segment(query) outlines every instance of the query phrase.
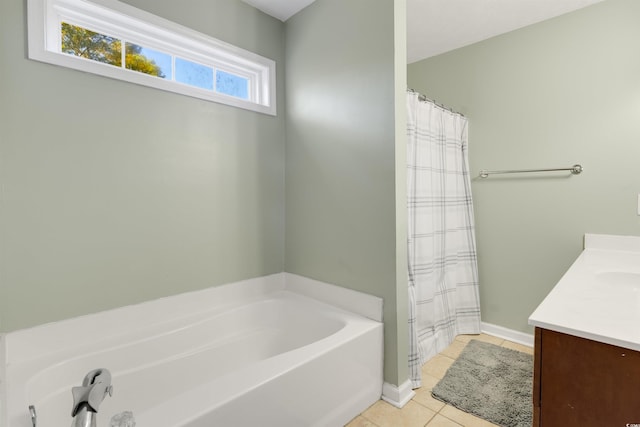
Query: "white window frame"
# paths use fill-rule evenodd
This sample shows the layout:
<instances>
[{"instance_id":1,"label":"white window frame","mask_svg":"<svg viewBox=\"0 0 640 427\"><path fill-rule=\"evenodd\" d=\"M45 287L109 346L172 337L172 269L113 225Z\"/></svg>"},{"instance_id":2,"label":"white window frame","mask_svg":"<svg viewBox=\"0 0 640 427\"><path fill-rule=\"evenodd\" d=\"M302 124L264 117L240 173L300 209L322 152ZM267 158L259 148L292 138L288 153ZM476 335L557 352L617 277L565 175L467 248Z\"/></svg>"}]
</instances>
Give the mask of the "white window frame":
<instances>
[{"instance_id":1,"label":"white window frame","mask_svg":"<svg viewBox=\"0 0 640 427\"><path fill-rule=\"evenodd\" d=\"M31 59L147 86L228 105L276 116L275 61L240 48L115 0L28 0L28 55ZM148 48L162 52L244 77L249 80L249 100L239 98L126 69L61 52L61 25L62 21Z\"/></svg>"}]
</instances>

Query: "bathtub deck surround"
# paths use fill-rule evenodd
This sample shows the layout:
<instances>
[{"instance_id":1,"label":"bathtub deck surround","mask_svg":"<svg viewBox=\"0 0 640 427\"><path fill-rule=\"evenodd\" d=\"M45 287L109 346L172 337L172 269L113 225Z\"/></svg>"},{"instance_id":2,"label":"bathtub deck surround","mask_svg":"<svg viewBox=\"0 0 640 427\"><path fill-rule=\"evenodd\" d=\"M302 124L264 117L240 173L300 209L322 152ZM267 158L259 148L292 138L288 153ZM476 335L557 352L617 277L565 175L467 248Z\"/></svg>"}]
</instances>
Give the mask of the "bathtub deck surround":
<instances>
[{"instance_id":1,"label":"bathtub deck surround","mask_svg":"<svg viewBox=\"0 0 640 427\"><path fill-rule=\"evenodd\" d=\"M346 288L330 284L298 275L284 272L285 276L286 289L346 310L376 321L382 322L383 302L381 298L376 297Z\"/></svg>"},{"instance_id":2,"label":"bathtub deck surround","mask_svg":"<svg viewBox=\"0 0 640 427\"><path fill-rule=\"evenodd\" d=\"M196 427L214 425L297 425L342 426L380 398L383 383L382 374L383 343L382 302L379 298L297 276L281 273L44 325L6 334L7 359L0 369L7 369L0 383L7 386L6 407L2 426L31 427L27 406L34 404L42 425L63 425L70 422L70 390L90 369L107 368L113 373L113 396L102 403L97 425L109 425L110 416L130 409L139 425ZM313 389L314 399L300 392L301 387ZM322 301L335 301L342 308Z\"/></svg>"}]
</instances>

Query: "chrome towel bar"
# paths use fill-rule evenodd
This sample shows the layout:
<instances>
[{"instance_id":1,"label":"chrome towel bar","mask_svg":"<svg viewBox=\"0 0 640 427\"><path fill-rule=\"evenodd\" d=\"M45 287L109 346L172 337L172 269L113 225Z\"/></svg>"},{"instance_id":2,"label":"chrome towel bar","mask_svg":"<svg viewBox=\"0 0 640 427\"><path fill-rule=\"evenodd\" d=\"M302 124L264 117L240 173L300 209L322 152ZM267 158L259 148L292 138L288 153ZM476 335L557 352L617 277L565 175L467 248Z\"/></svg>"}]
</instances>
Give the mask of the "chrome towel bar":
<instances>
[{"instance_id":1,"label":"chrome towel bar","mask_svg":"<svg viewBox=\"0 0 640 427\"><path fill-rule=\"evenodd\" d=\"M540 172L570 171L570 172L575 175L579 174L583 171L583 167L579 164L574 165L574 166L567 168L540 169L511 170L493 171L485 170L481 170L479 176L482 178L487 178L489 175L496 174L525 173Z\"/></svg>"}]
</instances>

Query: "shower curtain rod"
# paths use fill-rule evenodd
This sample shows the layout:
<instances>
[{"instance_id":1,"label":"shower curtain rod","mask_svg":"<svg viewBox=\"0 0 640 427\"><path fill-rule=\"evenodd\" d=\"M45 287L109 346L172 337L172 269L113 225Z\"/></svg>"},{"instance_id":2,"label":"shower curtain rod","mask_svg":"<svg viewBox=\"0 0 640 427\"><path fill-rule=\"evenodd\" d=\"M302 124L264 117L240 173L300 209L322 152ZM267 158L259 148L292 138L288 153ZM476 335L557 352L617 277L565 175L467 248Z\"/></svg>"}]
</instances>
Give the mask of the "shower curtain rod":
<instances>
[{"instance_id":1,"label":"shower curtain rod","mask_svg":"<svg viewBox=\"0 0 640 427\"><path fill-rule=\"evenodd\" d=\"M417 93L418 95L418 99L421 101L430 102L439 107L454 114L457 114L465 118L464 114L463 114L452 109L429 98L415 90L409 88L408 91L413 93Z\"/></svg>"}]
</instances>

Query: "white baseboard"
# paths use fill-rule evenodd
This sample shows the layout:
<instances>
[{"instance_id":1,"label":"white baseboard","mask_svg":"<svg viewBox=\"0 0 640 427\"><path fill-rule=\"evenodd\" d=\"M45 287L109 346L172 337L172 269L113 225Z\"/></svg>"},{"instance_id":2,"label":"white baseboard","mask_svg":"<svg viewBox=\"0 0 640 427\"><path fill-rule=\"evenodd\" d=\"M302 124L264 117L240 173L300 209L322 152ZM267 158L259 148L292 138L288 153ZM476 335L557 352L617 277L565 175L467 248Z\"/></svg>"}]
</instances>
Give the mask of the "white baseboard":
<instances>
[{"instance_id":1,"label":"white baseboard","mask_svg":"<svg viewBox=\"0 0 640 427\"><path fill-rule=\"evenodd\" d=\"M484 333L514 342L520 344L530 347L534 347L534 335L529 334L517 331L500 326L484 322L481 322L481 331Z\"/></svg>"},{"instance_id":2,"label":"white baseboard","mask_svg":"<svg viewBox=\"0 0 640 427\"><path fill-rule=\"evenodd\" d=\"M382 394L381 398L385 401L398 408L402 408L415 396L415 392L411 389L411 382L412 381L408 380L399 386L385 382L383 383Z\"/></svg>"}]
</instances>

